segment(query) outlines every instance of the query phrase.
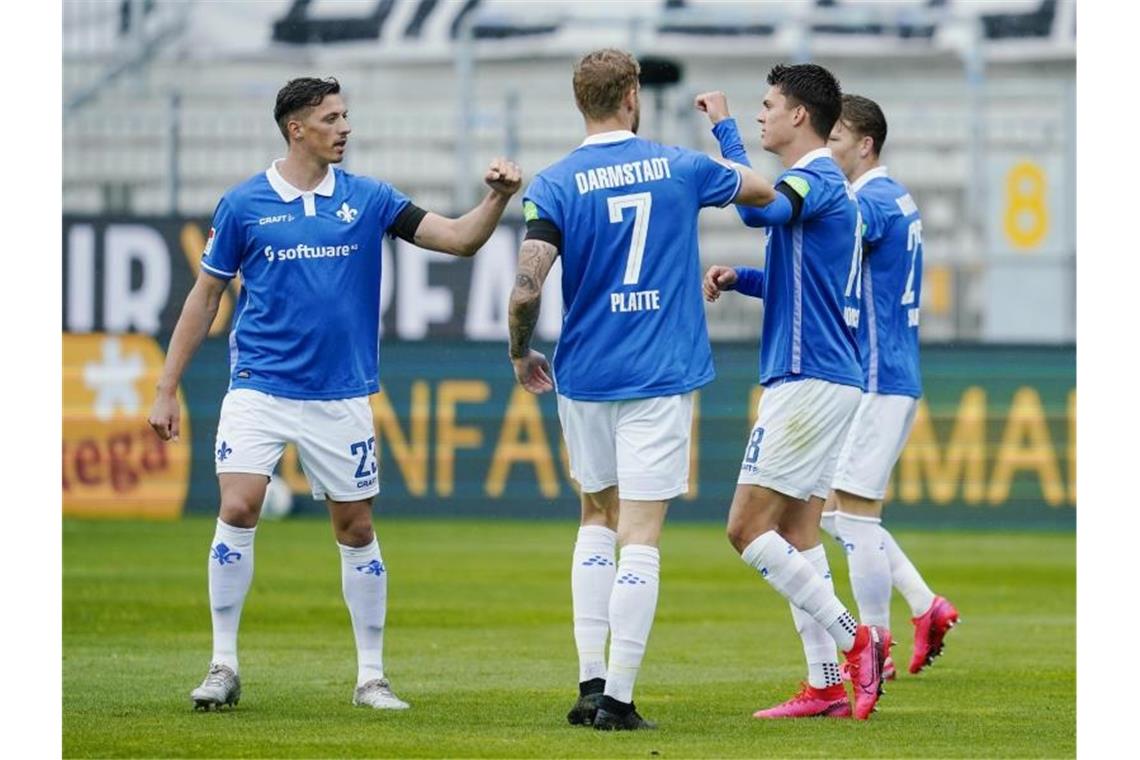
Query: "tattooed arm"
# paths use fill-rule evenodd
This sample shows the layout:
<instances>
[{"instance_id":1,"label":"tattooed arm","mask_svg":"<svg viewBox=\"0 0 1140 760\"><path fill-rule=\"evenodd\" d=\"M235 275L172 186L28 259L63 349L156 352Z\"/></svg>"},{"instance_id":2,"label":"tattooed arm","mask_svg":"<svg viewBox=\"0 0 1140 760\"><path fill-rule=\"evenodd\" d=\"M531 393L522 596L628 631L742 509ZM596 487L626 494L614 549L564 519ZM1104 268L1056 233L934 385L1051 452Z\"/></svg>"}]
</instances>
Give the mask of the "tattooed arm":
<instances>
[{"instance_id":1,"label":"tattooed arm","mask_svg":"<svg viewBox=\"0 0 1140 760\"><path fill-rule=\"evenodd\" d=\"M509 328L510 338L509 353L518 382L535 394L542 393L553 389L548 361L542 354L530 348L530 343L540 312L542 287L559 250L551 243L535 239L525 239L521 247L516 278L509 302Z\"/></svg>"}]
</instances>

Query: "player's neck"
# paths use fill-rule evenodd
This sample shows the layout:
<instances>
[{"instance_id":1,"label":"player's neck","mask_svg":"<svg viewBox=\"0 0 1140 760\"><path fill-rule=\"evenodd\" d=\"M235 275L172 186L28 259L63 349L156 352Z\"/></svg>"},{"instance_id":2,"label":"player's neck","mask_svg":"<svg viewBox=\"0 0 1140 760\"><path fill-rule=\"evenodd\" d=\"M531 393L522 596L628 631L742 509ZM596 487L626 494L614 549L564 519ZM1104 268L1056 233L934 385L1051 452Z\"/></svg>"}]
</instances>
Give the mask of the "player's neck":
<instances>
[{"instance_id":1,"label":"player's neck","mask_svg":"<svg viewBox=\"0 0 1140 760\"><path fill-rule=\"evenodd\" d=\"M849 182L853 183L857 182L860 178L868 172L879 167L880 165L879 159L875 158L862 161L858 164L849 181Z\"/></svg>"},{"instance_id":2,"label":"player's neck","mask_svg":"<svg viewBox=\"0 0 1140 760\"><path fill-rule=\"evenodd\" d=\"M585 124L587 136L618 131L631 131L631 125L619 116L615 115L614 117L599 121L586 120Z\"/></svg>"},{"instance_id":3,"label":"player's neck","mask_svg":"<svg viewBox=\"0 0 1140 760\"><path fill-rule=\"evenodd\" d=\"M284 159L276 164L278 173L291 185L299 190L310 191L318 187L328 174L328 164L312 156L301 153L295 150L290 150Z\"/></svg>"},{"instance_id":4,"label":"player's neck","mask_svg":"<svg viewBox=\"0 0 1140 760\"><path fill-rule=\"evenodd\" d=\"M785 168L790 168L804 156L813 151L826 147L826 141L806 133L797 137L778 153L781 162Z\"/></svg>"}]
</instances>

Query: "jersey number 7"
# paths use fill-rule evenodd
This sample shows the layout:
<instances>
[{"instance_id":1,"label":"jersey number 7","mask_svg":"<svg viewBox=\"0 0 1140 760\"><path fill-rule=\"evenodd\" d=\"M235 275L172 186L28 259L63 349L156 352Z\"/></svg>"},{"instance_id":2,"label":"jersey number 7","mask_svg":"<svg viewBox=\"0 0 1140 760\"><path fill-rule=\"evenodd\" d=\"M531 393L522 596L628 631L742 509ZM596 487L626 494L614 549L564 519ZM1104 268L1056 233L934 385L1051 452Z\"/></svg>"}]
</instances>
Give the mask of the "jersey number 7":
<instances>
[{"instance_id":1,"label":"jersey number 7","mask_svg":"<svg viewBox=\"0 0 1140 760\"><path fill-rule=\"evenodd\" d=\"M607 201L610 223L619 223L623 221L624 209L634 208L634 222L629 251L623 281L624 285L636 285L639 281L647 235L649 219L652 203L652 195L648 192L636 193L609 197Z\"/></svg>"}]
</instances>

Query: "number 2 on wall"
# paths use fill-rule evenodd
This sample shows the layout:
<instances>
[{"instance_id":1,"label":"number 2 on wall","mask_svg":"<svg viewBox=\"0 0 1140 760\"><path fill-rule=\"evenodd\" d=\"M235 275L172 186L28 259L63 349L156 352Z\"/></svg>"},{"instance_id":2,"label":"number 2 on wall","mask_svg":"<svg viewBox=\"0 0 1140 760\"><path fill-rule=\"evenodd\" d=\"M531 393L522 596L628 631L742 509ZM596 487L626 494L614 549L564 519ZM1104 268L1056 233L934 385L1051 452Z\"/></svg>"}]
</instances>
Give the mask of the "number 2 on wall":
<instances>
[{"instance_id":1,"label":"number 2 on wall","mask_svg":"<svg viewBox=\"0 0 1140 760\"><path fill-rule=\"evenodd\" d=\"M610 223L619 223L623 221L623 213L626 208L634 208L634 222L629 251L622 284L636 285L639 281L653 196L648 192L636 193L609 197L607 200Z\"/></svg>"}]
</instances>

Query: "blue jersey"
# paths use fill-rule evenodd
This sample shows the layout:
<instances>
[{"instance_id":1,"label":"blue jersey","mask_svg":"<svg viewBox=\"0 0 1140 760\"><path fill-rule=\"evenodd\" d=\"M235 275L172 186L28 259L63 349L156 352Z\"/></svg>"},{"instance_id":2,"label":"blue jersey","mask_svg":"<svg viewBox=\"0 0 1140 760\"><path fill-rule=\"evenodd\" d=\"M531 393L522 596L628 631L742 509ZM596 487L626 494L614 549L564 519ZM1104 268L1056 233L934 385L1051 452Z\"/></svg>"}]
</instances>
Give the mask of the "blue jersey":
<instances>
[{"instance_id":1,"label":"blue jersey","mask_svg":"<svg viewBox=\"0 0 1140 760\"><path fill-rule=\"evenodd\" d=\"M854 330L860 318L859 301L861 268L860 213L854 193L826 147L809 152L777 178L776 184L784 183L802 199L799 216L787 223L767 227L759 371L761 384L768 385L783 380L813 378L863 388L863 377ZM743 163L748 161L733 119L719 122L713 130L726 157ZM747 223L754 210L737 207ZM764 210L756 209L755 219L763 219Z\"/></svg>"},{"instance_id":2,"label":"blue jersey","mask_svg":"<svg viewBox=\"0 0 1140 760\"><path fill-rule=\"evenodd\" d=\"M887 175L886 167L878 167L863 174L853 185L860 205L864 223L863 314L857 333L868 392L919 397L921 393L918 332L923 260L921 220L915 203L905 187Z\"/></svg>"},{"instance_id":3,"label":"blue jersey","mask_svg":"<svg viewBox=\"0 0 1140 760\"><path fill-rule=\"evenodd\" d=\"M625 130L592 136L564 159L539 173L524 194L524 217L549 220L561 231L563 318L562 332L552 362L557 392L569 398L594 401L632 399L685 393L708 383L715 377L701 292L701 276L696 220L701 207L727 205L739 193L740 174L701 153L644 140Z\"/></svg>"},{"instance_id":4,"label":"blue jersey","mask_svg":"<svg viewBox=\"0 0 1140 760\"><path fill-rule=\"evenodd\" d=\"M225 280L241 274L242 286L230 335L230 388L248 388L293 399L340 399L372 394L379 390L378 373L381 249L383 235L409 200L386 183L330 168L323 182L311 192L302 192L285 181L274 167L227 191L218 204L202 261L202 270Z\"/></svg>"}]
</instances>

